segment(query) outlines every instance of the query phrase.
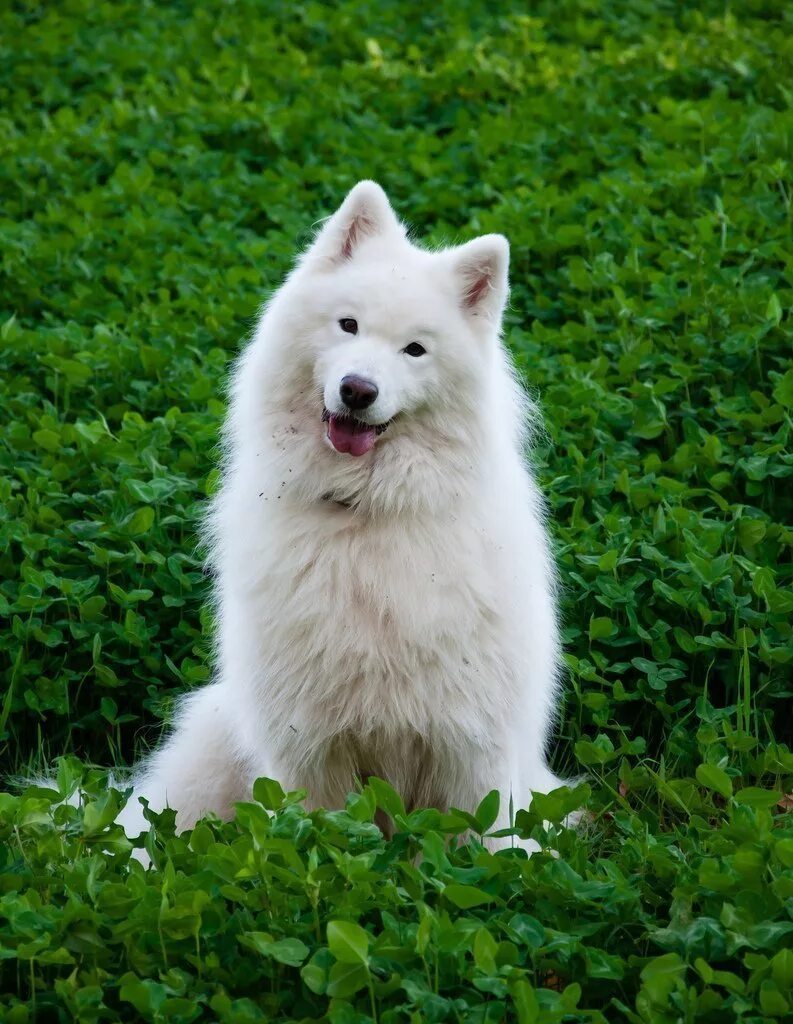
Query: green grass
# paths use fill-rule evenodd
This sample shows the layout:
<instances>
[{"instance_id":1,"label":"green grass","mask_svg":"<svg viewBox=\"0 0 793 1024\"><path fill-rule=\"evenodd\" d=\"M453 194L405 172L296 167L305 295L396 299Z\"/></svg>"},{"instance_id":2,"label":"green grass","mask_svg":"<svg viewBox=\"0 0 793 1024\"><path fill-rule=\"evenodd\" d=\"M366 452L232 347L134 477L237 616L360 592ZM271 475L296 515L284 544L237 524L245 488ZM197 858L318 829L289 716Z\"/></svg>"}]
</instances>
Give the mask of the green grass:
<instances>
[{"instance_id":1,"label":"green grass","mask_svg":"<svg viewBox=\"0 0 793 1024\"><path fill-rule=\"evenodd\" d=\"M8 1022L255 1020L573 1022L782 1022L793 1015L793 883L791 657L791 195L791 6L782 2L676 4L670 2L486 3L64 3L7 3L0 14L0 508L0 771L11 774L61 754L60 792L87 785L85 808L57 807L47 791L0 794L0 1008ZM559 854L490 856L477 841L447 850L442 839L472 823L429 810L405 815L394 792L373 782L342 811L307 814L296 799L263 782L233 824L201 823L190 836L175 837L170 813L157 819L146 843L156 866L144 873L113 820L119 800L89 764L125 764L155 740L175 695L206 680L212 624L195 532L202 499L216 487L215 453L226 370L268 290L277 286L312 227L359 177L376 177L422 237L446 242L503 230L514 247L508 342L547 419L536 462L550 504L564 594L567 688L555 762L588 782L517 813L516 827ZM372 822L377 805L397 821L397 837L386 843ZM578 805L591 821L579 834L559 824ZM484 801L472 829L490 828L493 801Z\"/></svg>"}]
</instances>

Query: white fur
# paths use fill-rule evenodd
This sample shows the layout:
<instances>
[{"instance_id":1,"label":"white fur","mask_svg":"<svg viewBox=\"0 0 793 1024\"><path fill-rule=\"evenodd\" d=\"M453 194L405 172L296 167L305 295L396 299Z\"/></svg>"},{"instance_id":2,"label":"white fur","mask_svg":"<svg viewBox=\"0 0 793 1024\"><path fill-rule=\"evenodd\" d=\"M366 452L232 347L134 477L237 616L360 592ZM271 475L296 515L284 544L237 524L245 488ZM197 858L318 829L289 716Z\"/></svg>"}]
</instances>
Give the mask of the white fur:
<instances>
[{"instance_id":1,"label":"white fur","mask_svg":"<svg viewBox=\"0 0 793 1024\"><path fill-rule=\"evenodd\" d=\"M379 186L364 180L353 189L267 306L234 374L227 428L225 473L209 522L219 621L217 681L185 698L171 735L140 770L136 789L155 807L175 807L179 828L189 827L208 810L227 818L258 776L274 777L287 788L306 788L310 806L339 807L358 779L373 774L387 778L410 805L471 809L493 787L503 794L498 828L507 826L510 793L516 807L528 805L532 789L545 792L562 784L547 766L545 747L557 700L559 653L552 567L540 495L525 461L525 433L531 410L498 336L507 292L508 244L501 235L484 236L464 246L433 252L412 245ZM377 400L360 418L389 425L370 452L360 457L338 453L325 438L322 407L338 413L340 378L349 373L364 374L380 388ZM130 835L146 826L134 797L123 814ZM348 316L359 321L358 335L343 333L337 322ZM416 359L401 350L419 340L428 353Z\"/></svg>"}]
</instances>

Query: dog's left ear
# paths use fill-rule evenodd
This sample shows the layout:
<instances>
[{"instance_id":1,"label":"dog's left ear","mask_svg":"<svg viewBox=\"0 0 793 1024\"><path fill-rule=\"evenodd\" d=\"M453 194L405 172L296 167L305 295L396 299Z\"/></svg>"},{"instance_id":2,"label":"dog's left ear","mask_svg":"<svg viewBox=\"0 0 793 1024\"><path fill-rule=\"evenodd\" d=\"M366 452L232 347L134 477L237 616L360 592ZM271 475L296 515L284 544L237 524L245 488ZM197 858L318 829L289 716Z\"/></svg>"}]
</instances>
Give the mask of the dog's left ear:
<instances>
[{"instance_id":1,"label":"dog's left ear","mask_svg":"<svg viewBox=\"0 0 793 1024\"><path fill-rule=\"evenodd\" d=\"M458 284L458 292L463 311L469 316L482 318L492 323L499 321L506 303L508 292L509 244L502 234L489 234L477 238L457 248L452 250L453 268Z\"/></svg>"},{"instance_id":2,"label":"dog's left ear","mask_svg":"<svg viewBox=\"0 0 793 1024\"><path fill-rule=\"evenodd\" d=\"M353 187L338 210L327 221L306 254L306 259L315 260L328 266L336 265L352 258L357 248L366 238L392 232L404 237L405 231L396 216L383 189L375 181L363 180Z\"/></svg>"}]
</instances>

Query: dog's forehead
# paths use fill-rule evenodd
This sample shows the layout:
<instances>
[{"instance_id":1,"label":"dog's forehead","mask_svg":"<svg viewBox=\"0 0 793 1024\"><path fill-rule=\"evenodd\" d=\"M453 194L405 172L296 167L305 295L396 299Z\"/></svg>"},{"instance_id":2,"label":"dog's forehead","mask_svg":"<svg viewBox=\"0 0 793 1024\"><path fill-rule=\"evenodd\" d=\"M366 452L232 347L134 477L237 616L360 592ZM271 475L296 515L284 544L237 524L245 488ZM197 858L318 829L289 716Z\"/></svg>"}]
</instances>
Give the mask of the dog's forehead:
<instances>
[{"instance_id":1,"label":"dog's forehead","mask_svg":"<svg viewBox=\"0 0 793 1024\"><path fill-rule=\"evenodd\" d=\"M392 252L368 253L362 253L360 258L350 262L338 279L338 296L343 301L349 301L356 309L363 310L399 321L409 314L423 313L437 317L439 304L452 297L451 283L447 269L435 254L406 247L396 253Z\"/></svg>"}]
</instances>

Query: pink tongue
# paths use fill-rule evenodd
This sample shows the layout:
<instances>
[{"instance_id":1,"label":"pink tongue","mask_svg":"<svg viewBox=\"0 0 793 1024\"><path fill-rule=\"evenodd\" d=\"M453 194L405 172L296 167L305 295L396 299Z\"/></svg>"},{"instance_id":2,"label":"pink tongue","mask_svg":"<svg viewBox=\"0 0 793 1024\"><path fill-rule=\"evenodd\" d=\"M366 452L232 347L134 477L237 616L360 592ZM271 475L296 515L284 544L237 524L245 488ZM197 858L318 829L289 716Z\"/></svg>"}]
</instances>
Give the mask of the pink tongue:
<instances>
[{"instance_id":1,"label":"pink tongue","mask_svg":"<svg viewBox=\"0 0 793 1024\"><path fill-rule=\"evenodd\" d=\"M348 419L339 418L332 415L329 420L328 427L328 436L335 449L341 453L348 453L354 456L361 456L368 452L374 446L376 438L376 428L363 425Z\"/></svg>"}]
</instances>

